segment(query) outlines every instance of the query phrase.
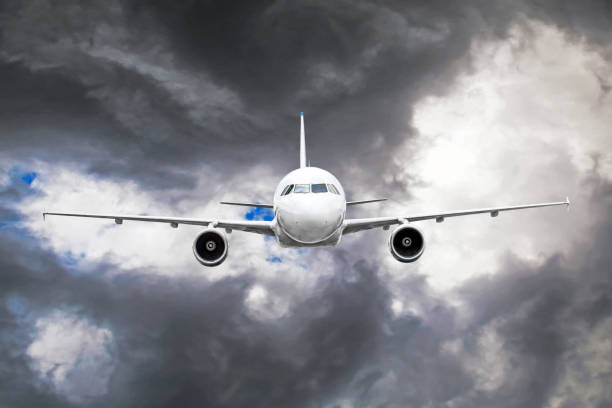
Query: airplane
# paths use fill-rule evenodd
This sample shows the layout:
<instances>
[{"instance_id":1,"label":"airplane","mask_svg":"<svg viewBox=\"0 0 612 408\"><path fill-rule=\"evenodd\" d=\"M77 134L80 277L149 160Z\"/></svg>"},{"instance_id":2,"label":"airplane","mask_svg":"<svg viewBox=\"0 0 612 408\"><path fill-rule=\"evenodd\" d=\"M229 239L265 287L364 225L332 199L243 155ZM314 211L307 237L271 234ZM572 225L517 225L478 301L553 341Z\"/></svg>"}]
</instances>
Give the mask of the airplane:
<instances>
[{"instance_id":1,"label":"airplane","mask_svg":"<svg viewBox=\"0 0 612 408\"><path fill-rule=\"evenodd\" d=\"M141 221L165 223L176 229L181 224L208 227L196 237L193 244L193 255L201 264L208 267L217 266L224 262L228 254L227 234L235 230L273 236L281 247L325 247L338 245L343 235L376 228L387 230L392 226L398 225L389 235L388 244L392 256L400 262L409 263L418 260L425 250L424 236L412 223L425 220L434 220L439 223L450 217L487 213L496 218L502 212L531 208L570 205L569 198L564 201L455 211L449 211L410 215L406 214L369 218L346 218L346 207L383 201L387 198L352 201L346 201L345 191L337 178L328 171L307 165L304 120L303 111L300 115L300 167L287 174L279 183L275 191L272 204L264 204L237 202L221 202L221 204L273 209L274 216L272 221L205 218L191 218L106 214L43 212L43 219L48 215L111 219L120 225L125 221Z\"/></svg>"}]
</instances>

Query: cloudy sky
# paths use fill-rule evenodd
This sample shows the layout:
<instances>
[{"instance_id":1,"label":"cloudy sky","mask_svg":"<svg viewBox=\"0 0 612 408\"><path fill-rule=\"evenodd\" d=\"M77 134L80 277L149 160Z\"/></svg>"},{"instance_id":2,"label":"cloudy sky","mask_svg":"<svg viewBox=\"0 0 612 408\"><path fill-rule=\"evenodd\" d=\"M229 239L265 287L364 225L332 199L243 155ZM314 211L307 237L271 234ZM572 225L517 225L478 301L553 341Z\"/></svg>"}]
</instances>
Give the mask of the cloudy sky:
<instances>
[{"instance_id":1,"label":"cloudy sky","mask_svg":"<svg viewBox=\"0 0 612 408\"><path fill-rule=\"evenodd\" d=\"M612 407L612 98L612 4L608 1L310 1L215 2L6 0L0 3L0 401L2 407L206 406L225 407ZM269 202L280 178L298 165L298 112L304 111L310 162L337 175L351 200L388 196L391 201L349 209L351 218L571 199L572 209L551 208L418 224L426 238L426 252L416 264L400 264L387 252L388 231L374 230L345 237L338 248L306 250L280 249L273 240L239 232L231 234L228 261L216 268L203 268L194 258L190 247L200 228L71 219L41 219L43 209L185 216L255 218L266 215L217 205L220 200Z\"/></svg>"}]
</instances>

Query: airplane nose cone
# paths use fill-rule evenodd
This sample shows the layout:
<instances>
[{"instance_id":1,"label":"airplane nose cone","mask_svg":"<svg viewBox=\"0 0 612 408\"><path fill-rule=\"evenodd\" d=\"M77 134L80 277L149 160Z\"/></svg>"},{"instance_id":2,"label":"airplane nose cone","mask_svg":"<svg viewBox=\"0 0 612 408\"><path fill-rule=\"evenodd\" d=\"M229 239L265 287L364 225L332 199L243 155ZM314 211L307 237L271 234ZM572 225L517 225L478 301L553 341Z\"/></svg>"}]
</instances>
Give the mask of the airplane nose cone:
<instances>
[{"instance_id":1,"label":"airplane nose cone","mask_svg":"<svg viewBox=\"0 0 612 408\"><path fill-rule=\"evenodd\" d=\"M335 232L342 222L343 214L343 209L340 203L333 202L330 200L320 199L316 197L302 197L298 200L294 200L278 210L278 219L281 226L286 233L293 239L302 243L311 244L323 241Z\"/></svg>"}]
</instances>

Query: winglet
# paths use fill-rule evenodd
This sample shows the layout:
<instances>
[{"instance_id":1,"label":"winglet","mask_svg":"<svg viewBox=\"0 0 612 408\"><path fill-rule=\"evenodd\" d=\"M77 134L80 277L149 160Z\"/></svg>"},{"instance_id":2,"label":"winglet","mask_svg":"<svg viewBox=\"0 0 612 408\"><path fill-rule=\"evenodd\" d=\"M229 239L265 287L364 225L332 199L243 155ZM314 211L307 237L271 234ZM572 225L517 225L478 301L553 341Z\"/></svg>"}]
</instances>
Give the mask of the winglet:
<instances>
[{"instance_id":1,"label":"winglet","mask_svg":"<svg viewBox=\"0 0 612 408\"><path fill-rule=\"evenodd\" d=\"M571 204L568 196L567 195L565 203L567 207L568 212L570 208L570 204Z\"/></svg>"},{"instance_id":2,"label":"winglet","mask_svg":"<svg viewBox=\"0 0 612 408\"><path fill-rule=\"evenodd\" d=\"M42 213L43 219L44 222L46 219L46 212L44 212Z\"/></svg>"}]
</instances>

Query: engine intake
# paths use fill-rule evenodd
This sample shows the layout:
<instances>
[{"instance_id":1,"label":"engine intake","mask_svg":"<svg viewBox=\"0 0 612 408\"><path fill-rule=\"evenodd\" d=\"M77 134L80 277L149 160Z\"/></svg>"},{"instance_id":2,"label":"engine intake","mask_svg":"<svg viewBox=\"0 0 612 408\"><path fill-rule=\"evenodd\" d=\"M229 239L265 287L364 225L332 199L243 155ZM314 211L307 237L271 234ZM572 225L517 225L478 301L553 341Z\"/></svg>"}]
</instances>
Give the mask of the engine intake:
<instances>
[{"instance_id":1,"label":"engine intake","mask_svg":"<svg viewBox=\"0 0 612 408\"><path fill-rule=\"evenodd\" d=\"M228 243L225 234L219 231L212 229L208 229L201 233L195 240L193 246L193 250L195 257L202 265L211 267L221 264L227 256L228 250Z\"/></svg>"},{"instance_id":2,"label":"engine intake","mask_svg":"<svg viewBox=\"0 0 612 408\"><path fill-rule=\"evenodd\" d=\"M389 243L390 251L394 258L401 262L408 263L416 261L422 254L424 250L424 239L422 233L414 227L405 225L397 228L390 234Z\"/></svg>"}]
</instances>

